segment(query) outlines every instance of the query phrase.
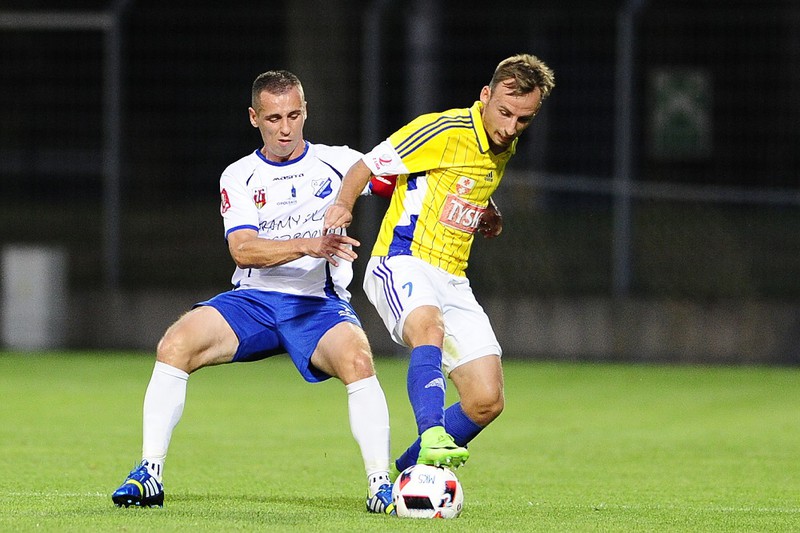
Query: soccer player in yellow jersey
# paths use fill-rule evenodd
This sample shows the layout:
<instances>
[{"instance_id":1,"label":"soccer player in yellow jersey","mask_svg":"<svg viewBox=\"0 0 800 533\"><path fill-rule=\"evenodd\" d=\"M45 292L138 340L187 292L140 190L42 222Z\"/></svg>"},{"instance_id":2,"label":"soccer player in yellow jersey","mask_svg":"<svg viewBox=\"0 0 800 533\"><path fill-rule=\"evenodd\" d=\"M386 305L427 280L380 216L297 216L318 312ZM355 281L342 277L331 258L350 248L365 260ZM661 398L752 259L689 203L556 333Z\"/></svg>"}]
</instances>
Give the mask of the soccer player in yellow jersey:
<instances>
[{"instance_id":1,"label":"soccer player in yellow jersey","mask_svg":"<svg viewBox=\"0 0 800 533\"><path fill-rule=\"evenodd\" d=\"M502 220L490 197L501 182L507 162L515 151L518 137L530 125L554 86L553 72L536 56L521 54L502 60L472 107L422 115L397 131L361 158L347 171L336 202L325 212L324 231L350 226L355 200L372 175L400 175L363 280L365 292L383 320L394 341L411 348L407 386L420 437L393 463L393 476L414 463L457 466L468 460L467 444L503 411L504 403L501 349L486 314L475 298L465 273L476 230L491 238L502 231ZM445 382L442 367L457 388L461 401L445 409Z\"/></svg>"}]
</instances>

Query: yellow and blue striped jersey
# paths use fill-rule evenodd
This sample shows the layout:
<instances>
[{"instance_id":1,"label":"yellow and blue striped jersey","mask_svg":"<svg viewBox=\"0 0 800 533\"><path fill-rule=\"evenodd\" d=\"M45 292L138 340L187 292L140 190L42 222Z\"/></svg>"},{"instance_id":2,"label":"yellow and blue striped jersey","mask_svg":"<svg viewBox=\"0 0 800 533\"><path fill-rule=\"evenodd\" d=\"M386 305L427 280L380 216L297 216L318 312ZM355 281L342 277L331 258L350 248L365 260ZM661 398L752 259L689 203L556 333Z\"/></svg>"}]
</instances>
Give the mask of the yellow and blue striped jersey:
<instances>
[{"instance_id":1,"label":"yellow and blue striped jersey","mask_svg":"<svg viewBox=\"0 0 800 533\"><path fill-rule=\"evenodd\" d=\"M399 175L396 188L382 223L372 256L412 255L455 275L464 276L474 235L490 197L501 181L506 165L516 148L516 139L509 149L498 155L492 154L481 117L482 104L476 101L472 107L422 115L397 131L362 158L374 175Z\"/></svg>"}]
</instances>

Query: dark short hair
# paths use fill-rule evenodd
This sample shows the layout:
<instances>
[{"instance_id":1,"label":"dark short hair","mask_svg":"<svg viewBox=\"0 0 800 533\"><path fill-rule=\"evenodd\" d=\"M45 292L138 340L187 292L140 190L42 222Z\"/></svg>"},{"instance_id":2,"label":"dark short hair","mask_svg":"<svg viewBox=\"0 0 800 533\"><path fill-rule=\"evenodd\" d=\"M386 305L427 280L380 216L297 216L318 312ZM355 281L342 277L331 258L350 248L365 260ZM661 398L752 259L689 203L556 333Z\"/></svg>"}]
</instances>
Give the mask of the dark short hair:
<instances>
[{"instance_id":1,"label":"dark short hair","mask_svg":"<svg viewBox=\"0 0 800 533\"><path fill-rule=\"evenodd\" d=\"M301 100L304 100L304 93L301 82L297 76L290 72L285 70L272 70L263 73L256 77L252 85L251 100L251 104L254 109L257 109L260 101L260 94L265 91L275 95L279 95L284 94L294 88L300 92Z\"/></svg>"}]
</instances>

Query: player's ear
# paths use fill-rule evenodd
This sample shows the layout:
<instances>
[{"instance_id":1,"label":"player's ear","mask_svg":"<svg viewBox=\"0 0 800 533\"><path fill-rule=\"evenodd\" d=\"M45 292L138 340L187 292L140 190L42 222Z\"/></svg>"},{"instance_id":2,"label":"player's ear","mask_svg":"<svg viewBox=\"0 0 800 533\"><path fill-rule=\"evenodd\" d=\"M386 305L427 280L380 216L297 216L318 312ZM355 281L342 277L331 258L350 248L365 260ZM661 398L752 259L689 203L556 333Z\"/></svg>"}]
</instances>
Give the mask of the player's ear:
<instances>
[{"instance_id":1,"label":"player's ear","mask_svg":"<svg viewBox=\"0 0 800 533\"><path fill-rule=\"evenodd\" d=\"M303 113L303 118L304 120L307 119L307 101L306 103L304 100L302 109Z\"/></svg>"},{"instance_id":2,"label":"player's ear","mask_svg":"<svg viewBox=\"0 0 800 533\"><path fill-rule=\"evenodd\" d=\"M252 126L256 128L258 127L257 118L257 114L255 110L251 107L249 107L248 110L249 119Z\"/></svg>"},{"instance_id":3,"label":"player's ear","mask_svg":"<svg viewBox=\"0 0 800 533\"><path fill-rule=\"evenodd\" d=\"M480 101L483 105L487 104L490 98L491 94L491 90L488 86L484 86L480 94Z\"/></svg>"}]
</instances>

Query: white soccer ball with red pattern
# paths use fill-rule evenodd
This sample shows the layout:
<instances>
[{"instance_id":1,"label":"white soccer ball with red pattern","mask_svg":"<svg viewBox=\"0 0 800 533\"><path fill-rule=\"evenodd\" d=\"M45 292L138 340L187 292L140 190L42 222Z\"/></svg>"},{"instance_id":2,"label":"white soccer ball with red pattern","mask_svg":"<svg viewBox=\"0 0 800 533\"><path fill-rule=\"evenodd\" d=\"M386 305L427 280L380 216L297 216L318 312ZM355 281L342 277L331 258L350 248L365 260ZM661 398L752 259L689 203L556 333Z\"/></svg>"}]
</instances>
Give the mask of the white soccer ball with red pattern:
<instances>
[{"instance_id":1,"label":"white soccer ball with red pattern","mask_svg":"<svg viewBox=\"0 0 800 533\"><path fill-rule=\"evenodd\" d=\"M455 518L459 516L462 510L464 497L461 485L453 471L448 468L417 464L408 468L401 473L393 485L392 495L398 517L413 518Z\"/></svg>"}]
</instances>

